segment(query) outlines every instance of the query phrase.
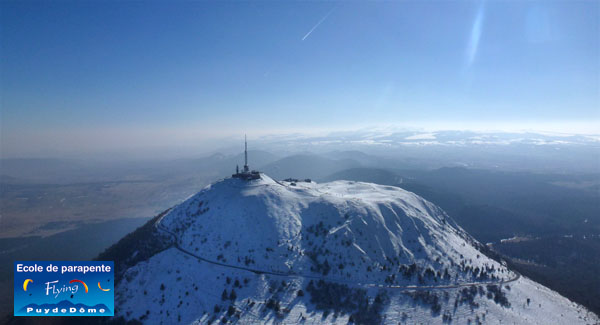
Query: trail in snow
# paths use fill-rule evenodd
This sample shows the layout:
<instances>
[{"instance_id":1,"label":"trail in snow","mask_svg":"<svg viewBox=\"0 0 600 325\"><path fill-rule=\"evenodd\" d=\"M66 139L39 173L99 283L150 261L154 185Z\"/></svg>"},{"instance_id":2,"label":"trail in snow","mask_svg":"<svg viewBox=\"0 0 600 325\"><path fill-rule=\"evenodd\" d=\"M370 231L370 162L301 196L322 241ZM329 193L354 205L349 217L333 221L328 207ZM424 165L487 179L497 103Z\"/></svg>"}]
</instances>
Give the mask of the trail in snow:
<instances>
[{"instance_id":1,"label":"trail in snow","mask_svg":"<svg viewBox=\"0 0 600 325\"><path fill-rule=\"evenodd\" d=\"M258 274L263 274L291 278L302 278L320 280L337 283L346 284L350 284L366 288L381 288L398 289L401 291L416 291L437 290L454 289L464 287L468 287L480 285L501 285L510 283L519 280L521 275L514 270L515 277L507 280L463 283L451 285L425 286L416 286L412 285L408 286L401 286L377 284L366 284L329 278L306 274L276 272L257 269L234 265L219 262L207 259L191 252L185 249L179 245L179 240L175 234L160 224L164 216L155 222L155 226L156 228L169 234L173 239L175 248L181 252L190 256L200 261L224 267L246 271Z\"/></svg>"}]
</instances>

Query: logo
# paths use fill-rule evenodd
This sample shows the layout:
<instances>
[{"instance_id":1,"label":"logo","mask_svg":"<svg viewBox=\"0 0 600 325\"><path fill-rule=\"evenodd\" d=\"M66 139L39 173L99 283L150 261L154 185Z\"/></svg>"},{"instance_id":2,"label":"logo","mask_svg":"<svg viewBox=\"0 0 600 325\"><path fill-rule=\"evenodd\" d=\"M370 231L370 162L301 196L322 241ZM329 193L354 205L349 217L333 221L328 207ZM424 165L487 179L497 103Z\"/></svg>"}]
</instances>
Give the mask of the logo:
<instances>
[{"instance_id":1,"label":"logo","mask_svg":"<svg viewBox=\"0 0 600 325\"><path fill-rule=\"evenodd\" d=\"M14 316L114 316L114 263L110 261L16 261L14 265Z\"/></svg>"}]
</instances>

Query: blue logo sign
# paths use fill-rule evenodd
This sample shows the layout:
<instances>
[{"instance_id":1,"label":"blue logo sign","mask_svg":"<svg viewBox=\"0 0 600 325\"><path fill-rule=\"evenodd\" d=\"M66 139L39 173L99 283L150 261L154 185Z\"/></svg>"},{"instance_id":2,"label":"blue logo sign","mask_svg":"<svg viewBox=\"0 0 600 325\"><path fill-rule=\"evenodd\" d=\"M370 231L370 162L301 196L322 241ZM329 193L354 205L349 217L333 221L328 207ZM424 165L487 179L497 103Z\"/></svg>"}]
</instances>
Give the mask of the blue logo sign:
<instances>
[{"instance_id":1,"label":"blue logo sign","mask_svg":"<svg viewBox=\"0 0 600 325\"><path fill-rule=\"evenodd\" d=\"M14 265L14 316L114 316L114 263L110 261L16 261Z\"/></svg>"}]
</instances>

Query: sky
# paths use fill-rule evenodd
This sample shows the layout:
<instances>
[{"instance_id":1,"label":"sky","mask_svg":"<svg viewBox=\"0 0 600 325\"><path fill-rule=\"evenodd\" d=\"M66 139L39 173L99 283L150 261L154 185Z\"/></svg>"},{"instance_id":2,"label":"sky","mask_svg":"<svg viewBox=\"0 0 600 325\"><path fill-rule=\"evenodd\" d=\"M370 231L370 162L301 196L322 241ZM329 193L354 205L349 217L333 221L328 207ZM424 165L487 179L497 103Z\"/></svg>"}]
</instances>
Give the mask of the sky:
<instances>
[{"instance_id":1,"label":"sky","mask_svg":"<svg viewBox=\"0 0 600 325\"><path fill-rule=\"evenodd\" d=\"M452 129L534 130L600 134L600 1L401 1L339 2L331 1L291 2L266 1L252 2L27 2L0 2L0 97L1 157L60 155L75 152L113 151L198 145L247 132L251 136L297 132L322 132L382 126Z\"/></svg>"}]
</instances>

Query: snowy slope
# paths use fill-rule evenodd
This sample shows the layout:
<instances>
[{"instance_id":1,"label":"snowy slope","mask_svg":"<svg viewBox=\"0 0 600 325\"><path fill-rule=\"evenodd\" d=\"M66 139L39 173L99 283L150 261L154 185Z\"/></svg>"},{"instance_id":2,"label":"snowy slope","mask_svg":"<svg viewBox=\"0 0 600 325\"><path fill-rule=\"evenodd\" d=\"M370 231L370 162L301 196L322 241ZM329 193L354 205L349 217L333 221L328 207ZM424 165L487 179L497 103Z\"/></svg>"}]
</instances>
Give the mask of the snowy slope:
<instances>
[{"instance_id":1,"label":"snowy slope","mask_svg":"<svg viewBox=\"0 0 600 325\"><path fill-rule=\"evenodd\" d=\"M461 323L479 320L515 323L597 323L597 317L554 292L516 274L477 250L474 241L437 207L414 194L395 187L356 182L340 181L322 184L311 182L278 182L261 173L261 179L251 181L229 178L211 185L174 208L157 222L157 230L171 237L173 246L128 269L117 290L117 313L127 319L136 319L153 323L228 321L254 322L328 322L387 323L410 322L439 323L450 320Z\"/></svg>"}]
</instances>

